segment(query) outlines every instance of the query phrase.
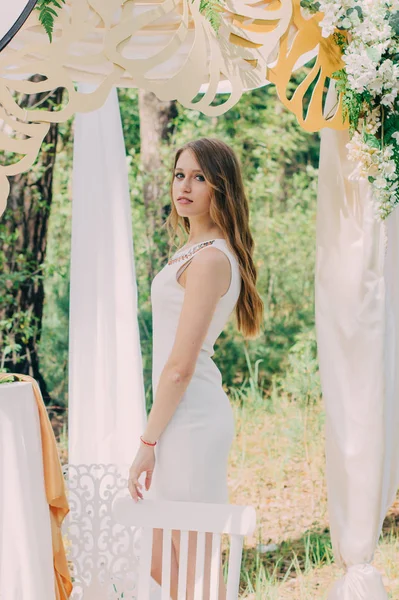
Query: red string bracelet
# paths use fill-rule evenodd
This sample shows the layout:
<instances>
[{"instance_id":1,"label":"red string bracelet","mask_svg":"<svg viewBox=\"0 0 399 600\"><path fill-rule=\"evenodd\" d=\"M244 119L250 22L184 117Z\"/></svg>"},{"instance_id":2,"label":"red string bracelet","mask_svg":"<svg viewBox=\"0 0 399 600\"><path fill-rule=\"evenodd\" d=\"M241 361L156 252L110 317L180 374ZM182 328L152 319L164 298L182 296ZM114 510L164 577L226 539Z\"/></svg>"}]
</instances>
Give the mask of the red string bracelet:
<instances>
[{"instance_id":1,"label":"red string bracelet","mask_svg":"<svg viewBox=\"0 0 399 600\"><path fill-rule=\"evenodd\" d=\"M141 441L146 445L150 446L154 446L158 443L157 442L153 443L147 442L144 440L142 436L140 436Z\"/></svg>"}]
</instances>

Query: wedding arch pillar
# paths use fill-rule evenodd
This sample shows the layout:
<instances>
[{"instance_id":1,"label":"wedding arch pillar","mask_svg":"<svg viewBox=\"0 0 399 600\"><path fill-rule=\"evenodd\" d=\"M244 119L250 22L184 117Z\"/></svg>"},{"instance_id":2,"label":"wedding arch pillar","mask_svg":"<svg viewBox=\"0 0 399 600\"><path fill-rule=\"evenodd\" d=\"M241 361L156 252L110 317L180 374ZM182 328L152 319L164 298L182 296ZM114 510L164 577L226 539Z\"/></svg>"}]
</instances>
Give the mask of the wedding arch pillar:
<instances>
[{"instance_id":1,"label":"wedding arch pillar","mask_svg":"<svg viewBox=\"0 0 399 600\"><path fill-rule=\"evenodd\" d=\"M130 465L138 448L140 435L145 427L146 417L139 332L137 318L137 287L134 259L129 186L125 150L117 94L117 90L113 87L105 104L94 112L76 115L74 126L73 190L69 350L69 464L111 463L120 466ZM89 93L92 89L91 84L80 84L79 91Z\"/></svg>"},{"instance_id":2,"label":"wedding arch pillar","mask_svg":"<svg viewBox=\"0 0 399 600\"><path fill-rule=\"evenodd\" d=\"M331 538L336 562L346 570L345 575L332 588L328 600L387 600L380 573L371 565L386 513L394 499L399 482L399 382L398 378L399 356L398 348L399 330L399 212L393 211L385 224L377 221L373 213L373 200L371 187L367 180L351 177L355 166L347 157L348 133L324 129L321 134L321 141L316 242L317 252L315 281L316 325L320 373L326 413L326 471Z\"/></svg>"}]
</instances>

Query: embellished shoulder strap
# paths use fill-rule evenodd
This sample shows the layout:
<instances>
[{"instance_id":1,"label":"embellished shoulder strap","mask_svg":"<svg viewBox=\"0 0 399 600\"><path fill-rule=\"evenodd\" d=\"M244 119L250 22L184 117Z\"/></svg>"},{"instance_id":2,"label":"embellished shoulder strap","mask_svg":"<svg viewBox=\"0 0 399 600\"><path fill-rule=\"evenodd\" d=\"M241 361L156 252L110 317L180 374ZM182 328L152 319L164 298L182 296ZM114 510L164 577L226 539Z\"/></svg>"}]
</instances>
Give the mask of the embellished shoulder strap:
<instances>
[{"instance_id":1,"label":"embellished shoulder strap","mask_svg":"<svg viewBox=\"0 0 399 600\"><path fill-rule=\"evenodd\" d=\"M181 254L177 253L178 255L177 257L176 254L168 261L168 265L174 264L174 263L182 261L192 256L193 255L202 248L211 245L216 241L214 240L207 240L209 241L202 242L191 247L190 248L187 252Z\"/></svg>"}]
</instances>

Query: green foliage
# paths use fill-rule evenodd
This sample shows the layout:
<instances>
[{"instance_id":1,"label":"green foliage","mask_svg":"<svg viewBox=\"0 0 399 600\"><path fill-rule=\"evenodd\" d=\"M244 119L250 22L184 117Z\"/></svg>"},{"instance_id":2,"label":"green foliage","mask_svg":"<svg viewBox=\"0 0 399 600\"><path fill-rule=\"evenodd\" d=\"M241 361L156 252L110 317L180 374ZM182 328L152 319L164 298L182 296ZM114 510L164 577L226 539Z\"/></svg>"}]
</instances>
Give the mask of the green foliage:
<instances>
[{"instance_id":1,"label":"green foliage","mask_svg":"<svg viewBox=\"0 0 399 600\"><path fill-rule=\"evenodd\" d=\"M245 591L251 594L257 593L256 599L260 598L275 599L280 598L280 587L288 580L292 579L295 575L302 578L314 569L319 569L334 563L334 559L329 530L316 528L304 532L299 539L284 539L276 548L266 553L261 553L250 547L243 549L243 555L241 567L241 581L245 583ZM295 593L292 595L283 597L299 599ZM311 598L311 596L301 594L301 598Z\"/></svg>"},{"instance_id":2,"label":"green foliage","mask_svg":"<svg viewBox=\"0 0 399 600\"><path fill-rule=\"evenodd\" d=\"M333 39L335 43L340 49L342 53L343 53L348 44L347 34L344 34L340 32L335 32L333 35Z\"/></svg>"},{"instance_id":3,"label":"green foliage","mask_svg":"<svg viewBox=\"0 0 399 600\"><path fill-rule=\"evenodd\" d=\"M59 15L55 9L56 8L61 9L63 4L65 3L65 0L38 0L35 8L39 11L39 19L49 37L51 43L52 37L54 26L54 19Z\"/></svg>"},{"instance_id":4,"label":"green foliage","mask_svg":"<svg viewBox=\"0 0 399 600\"><path fill-rule=\"evenodd\" d=\"M33 287L44 275L41 267L37 268L36 261L26 252L17 254L11 271L8 264L8 255L18 242L21 232L17 230L11 232L7 226L11 214L6 210L0 222L0 344L0 372L7 371L7 364L10 359L15 363L23 360L26 353L25 346L30 338L36 337L39 332L35 318L30 311L19 310L18 299L18 291L23 287Z\"/></svg>"},{"instance_id":5,"label":"green foliage","mask_svg":"<svg viewBox=\"0 0 399 600\"><path fill-rule=\"evenodd\" d=\"M363 134L363 138L366 143L370 146L374 148L379 149L381 148L381 140L377 139L375 135L369 134L364 131Z\"/></svg>"},{"instance_id":6,"label":"green foliage","mask_svg":"<svg viewBox=\"0 0 399 600\"><path fill-rule=\"evenodd\" d=\"M44 28L51 42L54 28L54 20L58 15L57 9L61 9L63 4L65 4L65 0L38 0L38 1L35 7L39 12L39 20ZM200 0L199 10L210 23L215 32L218 32L221 22L221 9L223 6L221 0Z\"/></svg>"},{"instance_id":7,"label":"green foliage","mask_svg":"<svg viewBox=\"0 0 399 600\"><path fill-rule=\"evenodd\" d=\"M393 31L395 36L399 38L399 11L392 12L389 18L389 24Z\"/></svg>"},{"instance_id":8,"label":"green foliage","mask_svg":"<svg viewBox=\"0 0 399 600\"><path fill-rule=\"evenodd\" d=\"M310 13L315 14L320 10L320 3L316 1L312 0L301 0L300 2L300 6L305 9L309 11Z\"/></svg>"},{"instance_id":9,"label":"green foliage","mask_svg":"<svg viewBox=\"0 0 399 600\"><path fill-rule=\"evenodd\" d=\"M343 69L333 73L333 77L336 81L336 88L338 93L342 94L343 116L343 122L347 119L349 120L349 124L350 132L352 133L357 130L359 120L363 110L364 104L364 100L363 95L352 90L348 85L348 79L346 71Z\"/></svg>"},{"instance_id":10,"label":"green foliage","mask_svg":"<svg viewBox=\"0 0 399 600\"><path fill-rule=\"evenodd\" d=\"M162 161L162 184L158 205L170 207L169 188L171 162L175 149L187 140L206 135L223 139L235 149L240 159L249 200L251 228L255 241L254 259L258 272L258 288L265 304L265 316L262 335L246 345L236 330L233 317L216 343L214 359L222 373L226 391L240 390L249 385L261 404L276 375L281 378L294 368L286 357L303 332L309 332L314 326L314 287L316 203L319 138L317 134L308 134L299 127L294 116L283 108L272 85L245 94L237 105L220 117L208 117L197 111L189 111L178 105L171 144L165 143L161 149ZM60 127L64 142L57 155L52 213L50 217L45 286L46 300L40 349L40 360L51 395L61 405L67 404L69 256L70 248L72 142L71 124ZM166 231L160 230L155 241L148 240L143 199L143 184L148 176L143 170L140 161L138 90L124 89L118 91L125 139L130 182L134 248L139 310L138 317L142 353L147 412L152 406L151 374L152 370L152 323L150 293L151 282L147 265L149 245L154 244L157 249L155 272L164 266L167 256ZM216 103L223 103L227 96L219 95Z\"/></svg>"},{"instance_id":11,"label":"green foliage","mask_svg":"<svg viewBox=\"0 0 399 600\"><path fill-rule=\"evenodd\" d=\"M383 137L383 144L385 145L389 144L394 143L394 149L398 145L394 142L393 135L399 131L399 114L395 112L396 113L390 113L384 118Z\"/></svg>"},{"instance_id":12,"label":"green foliage","mask_svg":"<svg viewBox=\"0 0 399 600\"><path fill-rule=\"evenodd\" d=\"M70 263L72 206L71 201L71 183L73 150L72 121L60 124L59 129L60 141L55 166L52 207L48 225L48 241L45 265L46 273L44 285L45 298L41 340L39 348L39 357L42 370L45 375L46 383L55 404L63 407L67 406L68 374L68 339L69 317L69 273Z\"/></svg>"},{"instance_id":13,"label":"green foliage","mask_svg":"<svg viewBox=\"0 0 399 600\"><path fill-rule=\"evenodd\" d=\"M11 375L9 376L11 377L7 377L1 380L0 381L0 385L3 384L9 383L13 383L15 381L15 377Z\"/></svg>"},{"instance_id":14,"label":"green foliage","mask_svg":"<svg viewBox=\"0 0 399 600\"><path fill-rule=\"evenodd\" d=\"M296 336L296 342L290 349L286 358L286 367L284 376L281 380L281 387L284 392L288 393L293 400L301 402L305 404L313 404L317 402L321 395L321 387L319 378L317 354L317 347L314 328L306 332L302 332Z\"/></svg>"},{"instance_id":15,"label":"green foliage","mask_svg":"<svg viewBox=\"0 0 399 600\"><path fill-rule=\"evenodd\" d=\"M200 13L209 21L212 27L217 34L221 23L221 10L223 6L222 2L219 0L200 0L200 4L199 9Z\"/></svg>"}]
</instances>

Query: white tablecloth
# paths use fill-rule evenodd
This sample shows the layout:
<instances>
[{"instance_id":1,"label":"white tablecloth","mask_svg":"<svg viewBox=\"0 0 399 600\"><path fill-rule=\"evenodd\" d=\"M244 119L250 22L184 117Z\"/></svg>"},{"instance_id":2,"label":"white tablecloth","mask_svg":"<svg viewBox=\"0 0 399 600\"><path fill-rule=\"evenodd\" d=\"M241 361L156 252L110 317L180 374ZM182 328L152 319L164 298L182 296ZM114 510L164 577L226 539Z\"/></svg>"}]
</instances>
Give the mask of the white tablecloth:
<instances>
[{"instance_id":1,"label":"white tablecloth","mask_svg":"<svg viewBox=\"0 0 399 600\"><path fill-rule=\"evenodd\" d=\"M21 383L0 384L0 600L55 600L55 589L49 508L45 494L39 418L31 383Z\"/></svg>"}]
</instances>

